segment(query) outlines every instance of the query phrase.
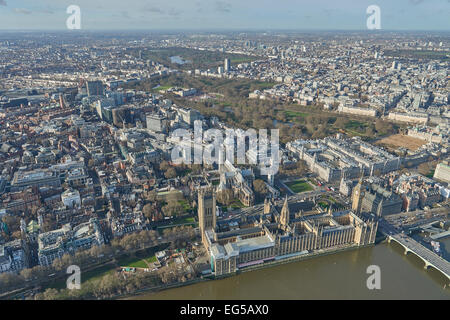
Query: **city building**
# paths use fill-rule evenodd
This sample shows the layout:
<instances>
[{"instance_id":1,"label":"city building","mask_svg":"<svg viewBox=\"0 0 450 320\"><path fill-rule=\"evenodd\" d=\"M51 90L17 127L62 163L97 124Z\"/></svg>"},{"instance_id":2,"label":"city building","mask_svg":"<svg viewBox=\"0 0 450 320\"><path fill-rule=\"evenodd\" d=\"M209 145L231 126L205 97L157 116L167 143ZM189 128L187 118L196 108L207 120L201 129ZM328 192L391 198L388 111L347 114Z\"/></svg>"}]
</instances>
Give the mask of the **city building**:
<instances>
[{"instance_id":1,"label":"city building","mask_svg":"<svg viewBox=\"0 0 450 320\"><path fill-rule=\"evenodd\" d=\"M86 84L88 96L100 96L104 95L104 90L102 81L98 80L96 81L87 81Z\"/></svg>"},{"instance_id":2,"label":"city building","mask_svg":"<svg viewBox=\"0 0 450 320\"><path fill-rule=\"evenodd\" d=\"M440 180L450 183L450 167L448 161L443 161L443 162L438 164L435 171L434 176L434 178Z\"/></svg>"},{"instance_id":3,"label":"city building","mask_svg":"<svg viewBox=\"0 0 450 320\"><path fill-rule=\"evenodd\" d=\"M374 244L378 223L373 221L365 221L349 210L338 212L303 216L301 212L292 215L287 198L281 208L266 202L260 213L255 214L255 219L244 228L236 228L230 231L220 232L214 226L201 229L204 244L210 255L211 268L216 276L234 273L239 270L273 261L281 260L296 257L320 250L331 250L339 248ZM209 219L209 223L214 223L213 219ZM202 212L198 211L200 217Z\"/></svg>"},{"instance_id":4,"label":"city building","mask_svg":"<svg viewBox=\"0 0 450 320\"><path fill-rule=\"evenodd\" d=\"M28 266L25 252L24 245L23 241L18 239L18 240L11 241L4 244L0 245L0 274L6 272L15 272L17 273Z\"/></svg>"},{"instance_id":5,"label":"city building","mask_svg":"<svg viewBox=\"0 0 450 320\"><path fill-rule=\"evenodd\" d=\"M65 224L62 228L39 234L38 239L38 254L39 264L43 266L48 266L52 264L55 259L59 259L65 254L72 254L81 249L88 249L95 245L100 246L104 244L104 239L98 221L95 219L90 219L89 221L73 227L69 224Z\"/></svg>"}]
</instances>

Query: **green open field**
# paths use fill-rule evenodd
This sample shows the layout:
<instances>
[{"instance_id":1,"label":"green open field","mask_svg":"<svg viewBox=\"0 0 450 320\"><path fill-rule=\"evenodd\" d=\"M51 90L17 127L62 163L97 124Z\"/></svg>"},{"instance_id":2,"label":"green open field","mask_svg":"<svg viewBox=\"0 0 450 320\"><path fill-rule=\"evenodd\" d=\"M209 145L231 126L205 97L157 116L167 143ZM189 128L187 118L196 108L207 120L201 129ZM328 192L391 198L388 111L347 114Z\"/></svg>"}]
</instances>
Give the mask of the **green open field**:
<instances>
[{"instance_id":1,"label":"green open field","mask_svg":"<svg viewBox=\"0 0 450 320\"><path fill-rule=\"evenodd\" d=\"M365 136L365 132L368 125L367 123L356 120L349 120L345 125L345 131L349 134L357 136Z\"/></svg>"},{"instance_id":2,"label":"green open field","mask_svg":"<svg viewBox=\"0 0 450 320\"><path fill-rule=\"evenodd\" d=\"M286 117L290 120L292 120L299 117L304 118L304 117L308 116L308 114L303 112L287 111L285 111L285 113Z\"/></svg>"},{"instance_id":3,"label":"green open field","mask_svg":"<svg viewBox=\"0 0 450 320\"><path fill-rule=\"evenodd\" d=\"M188 212L192 210L193 209L189 203L185 200L179 200L178 202L183 208L186 212Z\"/></svg>"},{"instance_id":4,"label":"green open field","mask_svg":"<svg viewBox=\"0 0 450 320\"><path fill-rule=\"evenodd\" d=\"M355 120L349 120L345 125L345 129L353 131L363 132L367 126L367 124L366 123Z\"/></svg>"},{"instance_id":5,"label":"green open field","mask_svg":"<svg viewBox=\"0 0 450 320\"><path fill-rule=\"evenodd\" d=\"M126 257L128 258L124 258L118 261L118 264L122 267L144 268L146 268L148 267L146 261L145 263L145 259L141 259L132 257Z\"/></svg>"},{"instance_id":6,"label":"green open field","mask_svg":"<svg viewBox=\"0 0 450 320\"><path fill-rule=\"evenodd\" d=\"M166 86L160 86L158 87L153 89L152 91L161 91L165 90L164 91L169 89L173 87L169 85L164 85Z\"/></svg>"},{"instance_id":7,"label":"green open field","mask_svg":"<svg viewBox=\"0 0 450 320\"><path fill-rule=\"evenodd\" d=\"M182 217L174 219L172 224L176 225L179 224L184 224L195 223L195 221L194 217Z\"/></svg>"},{"instance_id":8,"label":"green open field","mask_svg":"<svg viewBox=\"0 0 450 320\"><path fill-rule=\"evenodd\" d=\"M244 203L243 205L239 199L234 199L232 203L231 202L230 207L233 209L238 209L243 208L245 207Z\"/></svg>"},{"instance_id":9,"label":"green open field","mask_svg":"<svg viewBox=\"0 0 450 320\"><path fill-rule=\"evenodd\" d=\"M313 189L309 183L307 181L303 180L296 180L298 181L289 182L285 184L295 193L300 193L310 191L314 190Z\"/></svg>"},{"instance_id":10,"label":"green open field","mask_svg":"<svg viewBox=\"0 0 450 320\"><path fill-rule=\"evenodd\" d=\"M150 264L157 261L155 254L160 248L158 247L156 248L152 248L145 250L137 252L134 256L125 256L122 258L118 260L117 264L121 267L147 268L148 268L148 264Z\"/></svg>"}]
</instances>

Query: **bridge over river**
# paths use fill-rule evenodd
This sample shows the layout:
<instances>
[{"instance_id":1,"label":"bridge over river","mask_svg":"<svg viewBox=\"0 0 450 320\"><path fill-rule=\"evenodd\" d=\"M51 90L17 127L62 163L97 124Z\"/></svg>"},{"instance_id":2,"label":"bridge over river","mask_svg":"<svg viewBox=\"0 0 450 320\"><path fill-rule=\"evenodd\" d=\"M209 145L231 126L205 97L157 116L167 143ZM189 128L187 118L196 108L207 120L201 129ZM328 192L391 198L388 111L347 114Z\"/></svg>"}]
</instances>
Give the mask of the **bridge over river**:
<instances>
[{"instance_id":1,"label":"bridge over river","mask_svg":"<svg viewBox=\"0 0 450 320\"><path fill-rule=\"evenodd\" d=\"M425 269L432 267L439 271L443 274L450 280L450 262L449 262L424 246L410 237L400 232L392 226L385 221L380 221L379 225L379 229L387 238L389 242L394 241L401 245L405 250L405 254L408 254L409 252L413 253L425 262Z\"/></svg>"}]
</instances>

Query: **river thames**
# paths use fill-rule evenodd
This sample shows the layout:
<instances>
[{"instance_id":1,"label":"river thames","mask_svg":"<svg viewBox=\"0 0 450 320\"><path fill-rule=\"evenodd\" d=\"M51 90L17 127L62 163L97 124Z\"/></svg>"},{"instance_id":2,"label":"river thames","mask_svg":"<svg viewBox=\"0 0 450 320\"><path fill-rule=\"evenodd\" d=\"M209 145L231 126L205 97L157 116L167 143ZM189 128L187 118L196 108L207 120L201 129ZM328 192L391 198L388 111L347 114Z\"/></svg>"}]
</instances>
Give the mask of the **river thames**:
<instances>
[{"instance_id":1,"label":"river thames","mask_svg":"<svg viewBox=\"0 0 450 320\"><path fill-rule=\"evenodd\" d=\"M398 244L386 242L373 246L334 254L243 273L221 280L209 281L153 293L144 293L131 299L166 299L170 300L191 299L211 299L228 300L251 299L297 299L301 300L308 299L439 299L450 300L450 290L447 278L434 269L425 270L423 261L411 254L404 255L403 250ZM380 267L381 273L381 290L368 290L366 283L369 276L366 272L369 265L376 265ZM448 256L450 249L450 238L441 242L441 249L446 250Z\"/></svg>"}]
</instances>

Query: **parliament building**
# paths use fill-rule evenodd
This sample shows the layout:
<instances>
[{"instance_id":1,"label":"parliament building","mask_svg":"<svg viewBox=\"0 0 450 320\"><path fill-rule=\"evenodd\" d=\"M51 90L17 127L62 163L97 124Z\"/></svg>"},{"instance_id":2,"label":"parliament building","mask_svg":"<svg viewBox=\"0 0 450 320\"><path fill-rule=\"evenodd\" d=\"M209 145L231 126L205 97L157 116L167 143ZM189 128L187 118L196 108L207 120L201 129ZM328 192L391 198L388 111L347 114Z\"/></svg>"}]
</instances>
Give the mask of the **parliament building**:
<instances>
[{"instance_id":1,"label":"parliament building","mask_svg":"<svg viewBox=\"0 0 450 320\"><path fill-rule=\"evenodd\" d=\"M216 207L214 191L203 191L199 193L198 204L199 226L203 243L210 256L211 268L216 276L232 273L244 268L276 260L285 259L310 253L322 249L342 248L353 246L362 246L374 243L378 225L376 221L365 221L350 210L334 211L305 215L302 209L309 204L304 201L289 204L286 197L283 206L278 206L270 200L266 200L262 209L258 212L240 217L239 222L226 219L227 229L218 226L223 221L216 221Z\"/></svg>"}]
</instances>

